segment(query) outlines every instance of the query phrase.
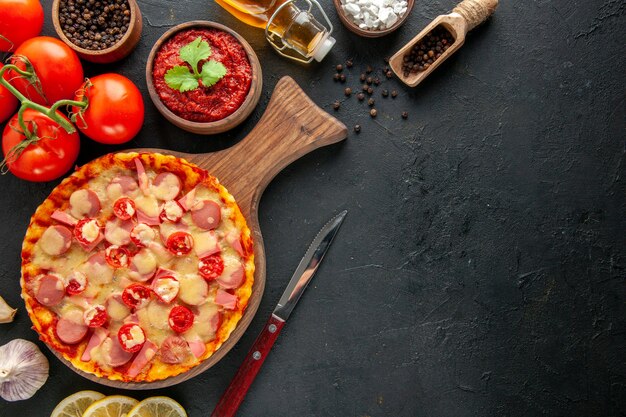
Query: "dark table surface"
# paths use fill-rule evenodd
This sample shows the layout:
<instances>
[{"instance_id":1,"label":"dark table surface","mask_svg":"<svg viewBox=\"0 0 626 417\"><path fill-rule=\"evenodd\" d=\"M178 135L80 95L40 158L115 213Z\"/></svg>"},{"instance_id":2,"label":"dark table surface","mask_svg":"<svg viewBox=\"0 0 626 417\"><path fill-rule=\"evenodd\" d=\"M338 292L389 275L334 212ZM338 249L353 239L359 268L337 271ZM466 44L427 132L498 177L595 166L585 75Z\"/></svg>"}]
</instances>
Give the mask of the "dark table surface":
<instances>
[{"instance_id":1,"label":"dark table surface","mask_svg":"<svg viewBox=\"0 0 626 417\"><path fill-rule=\"evenodd\" d=\"M145 29L138 47L130 57L114 65L85 65L87 76L115 70L136 81L147 105L143 131L129 144L116 147L100 145L83 138L79 164L126 147L156 147L196 153L226 148L241 140L258 121L280 76L291 75L318 105L331 112L334 99L345 101L336 116L350 128L348 141L316 151L288 167L268 186L260 205L260 221L267 249L267 286L257 315L240 342L222 361L202 375L178 386L153 392L126 392L140 399L150 395L168 395L183 403L191 417L208 416L250 347L315 233L330 216L345 208L350 212L320 271L288 323L239 411L242 416L605 416L626 415L626 189L624 181L626 146L626 4L621 0L572 1L568 0L503 1L492 19L471 33L462 49L416 89L405 88L396 80L386 80L376 93L378 117L370 120L367 104L343 97L344 86L359 87L358 76L369 63L375 68L430 21L454 7L454 0L419 0L405 26L383 39L362 39L343 28L329 0L323 2L336 30L337 45L323 62L303 67L278 56L264 40L262 31L244 25L211 1L139 0ZM148 97L144 77L145 60L154 41L172 25L194 19L218 20L244 35L258 54L264 70L264 89L258 108L242 126L216 137L200 137L182 131L162 119ZM20 310L14 323L0 325L0 345L16 337L37 340L19 297L20 247L30 216L57 183L37 184L1 176L0 241L0 294ZM60 399L80 389L96 389L108 394L121 392L84 380L45 351L51 364L49 382L30 400L12 404L0 400L0 416L47 416ZM352 57L354 63L345 86L333 82L334 66ZM51 1L45 0L45 34L54 36L50 16ZM397 99L380 97L380 88L398 89ZM351 132L356 123L363 127L359 136ZM401 111L409 111L408 121L401 120Z\"/></svg>"}]
</instances>

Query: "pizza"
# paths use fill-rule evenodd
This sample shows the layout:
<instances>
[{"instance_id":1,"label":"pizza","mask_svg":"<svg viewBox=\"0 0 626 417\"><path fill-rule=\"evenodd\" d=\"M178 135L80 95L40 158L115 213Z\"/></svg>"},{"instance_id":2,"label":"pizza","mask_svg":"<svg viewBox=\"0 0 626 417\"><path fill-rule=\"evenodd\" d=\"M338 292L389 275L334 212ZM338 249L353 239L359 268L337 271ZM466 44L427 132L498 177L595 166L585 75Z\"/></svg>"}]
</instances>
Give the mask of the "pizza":
<instances>
[{"instance_id":1,"label":"pizza","mask_svg":"<svg viewBox=\"0 0 626 417\"><path fill-rule=\"evenodd\" d=\"M249 228L235 200L221 184L204 170L180 158L153 153L120 153L107 155L83 166L57 186L33 215L23 243L21 287L28 314L41 339L78 369L101 377L128 382L150 382L178 375L196 366L211 356L228 338L242 316L251 295L254 278L253 245Z\"/></svg>"}]
</instances>

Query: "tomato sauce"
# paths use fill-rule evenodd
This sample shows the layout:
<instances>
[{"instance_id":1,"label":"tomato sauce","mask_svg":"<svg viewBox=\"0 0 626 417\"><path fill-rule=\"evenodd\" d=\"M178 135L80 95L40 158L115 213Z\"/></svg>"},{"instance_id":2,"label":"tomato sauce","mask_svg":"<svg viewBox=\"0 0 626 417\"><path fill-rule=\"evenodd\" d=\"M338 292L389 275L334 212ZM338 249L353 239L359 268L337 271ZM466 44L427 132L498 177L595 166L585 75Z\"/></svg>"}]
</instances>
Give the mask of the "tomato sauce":
<instances>
[{"instance_id":1,"label":"tomato sauce","mask_svg":"<svg viewBox=\"0 0 626 417\"><path fill-rule=\"evenodd\" d=\"M217 29L190 29L176 34L166 41L156 54L152 75L155 88L162 102L175 114L187 120L195 122L210 122L222 119L236 111L244 101L250 88L252 77L252 69L246 53L242 45L235 37L228 33ZM167 71L173 67L179 65L190 66L179 58L179 49L193 41L199 36L209 43L213 54L207 59L221 62L227 69L227 74L213 86L208 88L203 86L200 81L200 87L192 91L180 92L169 87L166 83L164 77ZM202 68L204 60L199 63L198 67Z\"/></svg>"}]
</instances>

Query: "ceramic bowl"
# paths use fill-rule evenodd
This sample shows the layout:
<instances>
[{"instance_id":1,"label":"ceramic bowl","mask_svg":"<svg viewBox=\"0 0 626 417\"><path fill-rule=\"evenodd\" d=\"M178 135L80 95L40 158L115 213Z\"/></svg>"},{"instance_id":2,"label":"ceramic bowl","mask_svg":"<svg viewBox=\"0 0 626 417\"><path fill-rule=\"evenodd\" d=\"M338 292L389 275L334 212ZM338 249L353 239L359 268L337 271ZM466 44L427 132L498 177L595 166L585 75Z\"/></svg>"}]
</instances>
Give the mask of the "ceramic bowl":
<instances>
[{"instance_id":1,"label":"ceramic bowl","mask_svg":"<svg viewBox=\"0 0 626 417\"><path fill-rule=\"evenodd\" d=\"M413 8L415 0L407 0L407 9L402 17L393 25L387 29L379 30L366 30L362 29L353 21L351 17L345 13L341 6L341 0L333 0L333 2L339 17L344 26L352 32L363 37L371 38L382 37L395 31L405 22Z\"/></svg>"},{"instance_id":2,"label":"ceramic bowl","mask_svg":"<svg viewBox=\"0 0 626 417\"><path fill-rule=\"evenodd\" d=\"M169 121L182 129L193 133L207 135L220 133L231 129L238 125L246 119L257 105L262 91L262 73L260 63L257 56L247 41L237 33L225 26L214 22L204 21L192 21L175 26L167 31L156 41L149 55L146 66L146 81L150 97L160 113ZM236 111L224 118L213 122L195 122L187 120L173 113L160 99L153 82L152 72L154 60L158 51L167 40L178 32L194 28L208 28L221 30L234 36L243 47L246 53L252 69L252 79L249 91L244 101Z\"/></svg>"},{"instance_id":3,"label":"ceramic bowl","mask_svg":"<svg viewBox=\"0 0 626 417\"><path fill-rule=\"evenodd\" d=\"M131 14L129 26L123 37L115 44L107 49L99 50L91 50L82 48L71 42L62 29L59 19L59 14L60 0L53 0L52 9L52 15L53 25L56 32L60 39L76 52L79 57L87 61L95 63L109 63L117 61L129 55L136 46L139 41L142 30L142 16L136 0L128 0Z\"/></svg>"}]
</instances>

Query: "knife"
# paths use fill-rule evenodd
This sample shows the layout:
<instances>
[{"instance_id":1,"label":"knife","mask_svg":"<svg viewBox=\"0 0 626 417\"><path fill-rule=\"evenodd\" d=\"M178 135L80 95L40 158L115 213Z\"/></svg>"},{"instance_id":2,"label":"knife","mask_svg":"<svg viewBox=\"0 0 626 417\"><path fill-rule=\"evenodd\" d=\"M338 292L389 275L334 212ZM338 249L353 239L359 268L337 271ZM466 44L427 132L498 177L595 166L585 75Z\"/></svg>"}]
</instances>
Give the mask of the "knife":
<instances>
[{"instance_id":1,"label":"knife","mask_svg":"<svg viewBox=\"0 0 626 417\"><path fill-rule=\"evenodd\" d=\"M212 413L210 417L231 417L235 415L248 390L259 371L265 359L294 308L309 283L313 277L339 229L348 211L344 210L328 222L320 231L311 244L295 271L272 314L250 350L244 361Z\"/></svg>"}]
</instances>

